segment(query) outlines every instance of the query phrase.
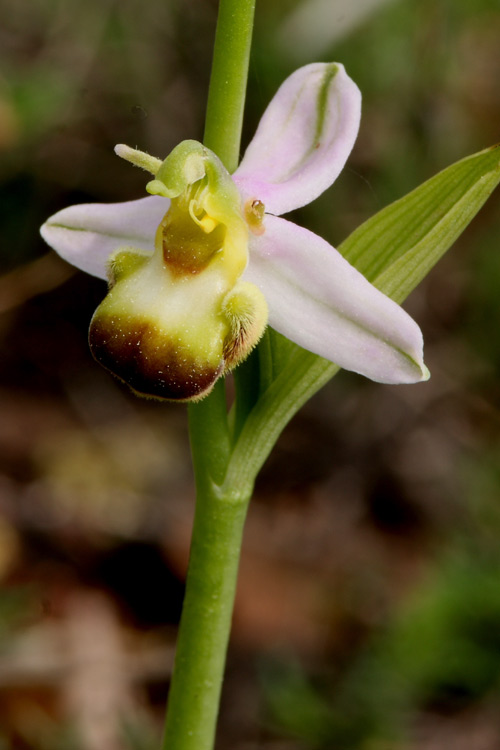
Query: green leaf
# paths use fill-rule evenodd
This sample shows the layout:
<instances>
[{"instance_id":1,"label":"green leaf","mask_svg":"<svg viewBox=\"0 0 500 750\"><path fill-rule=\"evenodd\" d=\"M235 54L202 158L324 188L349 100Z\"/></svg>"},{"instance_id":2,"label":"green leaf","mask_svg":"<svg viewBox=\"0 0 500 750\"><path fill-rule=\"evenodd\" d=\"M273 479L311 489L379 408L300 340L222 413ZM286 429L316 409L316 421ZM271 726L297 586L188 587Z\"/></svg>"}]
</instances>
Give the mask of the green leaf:
<instances>
[{"instance_id":1,"label":"green leaf","mask_svg":"<svg viewBox=\"0 0 500 750\"><path fill-rule=\"evenodd\" d=\"M500 147L495 146L459 161L438 174L401 199L385 208L356 229L338 248L352 264L380 289L398 302L402 302L451 246L479 210L500 181ZM265 391L261 394L245 420L233 449L225 482L238 484L241 488L251 486L257 473L269 454L283 428L306 401L341 369L336 365L294 345L279 362L279 373L274 369L273 378Z\"/></svg>"},{"instance_id":2,"label":"green leaf","mask_svg":"<svg viewBox=\"0 0 500 750\"><path fill-rule=\"evenodd\" d=\"M445 169L401 199L388 206L356 229L339 247L339 251L376 286L398 302L403 301L425 276L460 235L500 181L500 146L494 146L460 161Z\"/></svg>"}]
</instances>

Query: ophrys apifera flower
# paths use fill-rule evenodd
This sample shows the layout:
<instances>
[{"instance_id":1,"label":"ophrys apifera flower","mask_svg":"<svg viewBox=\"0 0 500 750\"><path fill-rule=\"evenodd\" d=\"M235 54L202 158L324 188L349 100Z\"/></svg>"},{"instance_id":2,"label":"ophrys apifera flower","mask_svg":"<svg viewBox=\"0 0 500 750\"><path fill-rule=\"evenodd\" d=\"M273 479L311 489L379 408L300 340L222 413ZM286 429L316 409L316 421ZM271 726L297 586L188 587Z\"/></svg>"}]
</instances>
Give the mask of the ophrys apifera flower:
<instances>
[{"instance_id":1,"label":"ophrys apifera flower","mask_svg":"<svg viewBox=\"0 0 500 750\"><path fill-rule=\"evenodd\" d=\"M237 170L230 176L216 155L196 141L184 141L163 161L124 146L116 147L117 154L152 173L154 179L146 185L151 197L118 204L91 204L69 207L52 216L42 228L42 236L63 257L84 271L109 280L109 293L92 318L89 343L96 359L140 394L175 400L196 400L209 393L217 379L242 361L256 344L268 324L299 345L342 366L383 383L413 383L429 377L422 353L421 330L406 312L367 281L335 249L319 236L279 216L316 199L339 175L355 142L360 121L361 93L340 64L317 64L299 69L285 81L269 105Z\"/></svg>"}]
</instances>

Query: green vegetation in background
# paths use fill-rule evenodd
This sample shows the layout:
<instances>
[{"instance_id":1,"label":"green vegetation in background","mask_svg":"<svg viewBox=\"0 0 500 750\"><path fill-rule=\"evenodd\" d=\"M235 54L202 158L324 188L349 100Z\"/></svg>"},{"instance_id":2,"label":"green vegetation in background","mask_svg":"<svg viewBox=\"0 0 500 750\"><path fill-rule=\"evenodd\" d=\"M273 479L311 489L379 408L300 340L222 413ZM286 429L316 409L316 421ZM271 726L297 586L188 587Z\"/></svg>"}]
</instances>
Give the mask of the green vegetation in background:
<instances>
[{"instance_id":1,"label":"green vegetation in background","mask_svg":"<svg viewBox=\"0 0 500 750\"><path fill-rule=\"evenodd\" d=\"M347 750L361 750L377 740L408 740L421 712L434 712L450 715L485 700L500 701L500 559L456 550L443 560L431 579L418 590L383 632L373 637L371 641L346 668L317 680L300 669L295 662L268 663L263 670L264 692L270 724L307 743L306 748L326 750L335 746Z\"/></svg>"}]
</instances>

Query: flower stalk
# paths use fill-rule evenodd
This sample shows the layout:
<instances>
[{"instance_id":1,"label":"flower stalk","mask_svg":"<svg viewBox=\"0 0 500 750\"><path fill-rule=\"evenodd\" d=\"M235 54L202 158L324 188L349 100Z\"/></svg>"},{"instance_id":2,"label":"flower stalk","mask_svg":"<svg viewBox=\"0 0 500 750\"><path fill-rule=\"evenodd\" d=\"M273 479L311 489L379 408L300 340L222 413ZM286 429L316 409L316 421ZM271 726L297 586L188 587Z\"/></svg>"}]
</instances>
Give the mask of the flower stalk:
<instances>
[{"instance_id":1,"label":"flower stalk","mask_svg":"<svg viewBox=\"0 0 500 750\"><path fill-rule=\"evenodd\" d=\"M174 669L169 692L167 716L162 750L213 750L217 718L233 609L243 528L251 493L239 495L236 486L224 484L231 448L226 405L225 383L221 378L207 398L196 404L189 404L189 423L191 450L196 482L196 505L185 597L178 637ZM218 19L207 108L204 142L221 160L231 173L238 165L255 4L255 0L220 0Z\"/></svg>"},{"instance_id":2,"label":"flower stalk","mask_svg":"<svg viewBox=\"0 0 500 750\"><path fill-rule=\"evenodd\" d=\"M203 141L206 146L216 153L230 173L234 172L239 162L242 125L255 9L255 0L220 0L208 97Z\"/></svg>"},{"instance_id":3,"label":"flower stalk","mask_svg":"<svg viewBox=\"0 0 500 750\"><path fill-rule=\"evenodd\" d=\"M198 473L196 507L186 592L176 653L174 672L168 699L168 710L163 745L164 750L212 750L214 741L219 702L223 678L227 645L229 638L244 522L248 505L248 497L221 495L208 479L201 480Z\"/></svg>"}]
</instances>

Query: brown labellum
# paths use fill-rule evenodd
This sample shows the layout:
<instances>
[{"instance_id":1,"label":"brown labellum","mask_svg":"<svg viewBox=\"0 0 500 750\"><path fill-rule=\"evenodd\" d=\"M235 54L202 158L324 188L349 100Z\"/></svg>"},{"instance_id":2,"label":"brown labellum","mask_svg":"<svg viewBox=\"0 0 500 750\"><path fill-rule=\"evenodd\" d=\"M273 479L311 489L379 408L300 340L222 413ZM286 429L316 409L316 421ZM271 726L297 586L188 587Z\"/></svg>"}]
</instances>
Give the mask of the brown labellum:
<instances>
[{"instance_id":1,"label":"brown labellum","mask_svg":"<svg viewBox=\"0 0 500 750\"><path fill-rule=\"evenodd\" d=\"M208 363L201 363L192 356L187 348L177 345L167 338L159 334L153 325L147 321L118 316L95 315L91 323L89 333L89 343L94 358L114 375L124 382L138 394L157 399L182 401L197 400L207 395L222 372L224 365L223 361L216 367Z\"/></svg>"}]
</instances>

